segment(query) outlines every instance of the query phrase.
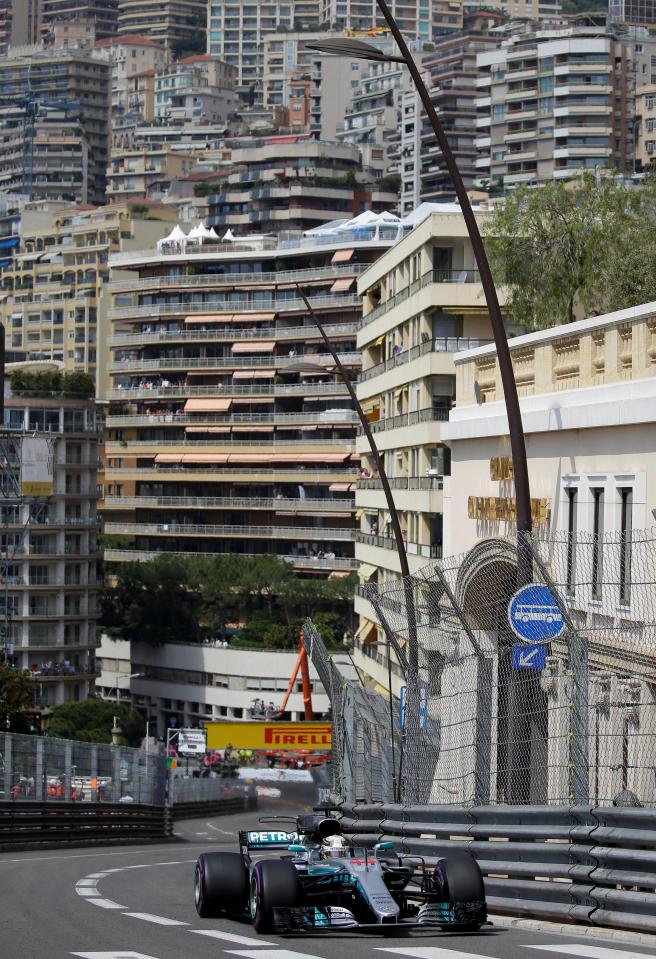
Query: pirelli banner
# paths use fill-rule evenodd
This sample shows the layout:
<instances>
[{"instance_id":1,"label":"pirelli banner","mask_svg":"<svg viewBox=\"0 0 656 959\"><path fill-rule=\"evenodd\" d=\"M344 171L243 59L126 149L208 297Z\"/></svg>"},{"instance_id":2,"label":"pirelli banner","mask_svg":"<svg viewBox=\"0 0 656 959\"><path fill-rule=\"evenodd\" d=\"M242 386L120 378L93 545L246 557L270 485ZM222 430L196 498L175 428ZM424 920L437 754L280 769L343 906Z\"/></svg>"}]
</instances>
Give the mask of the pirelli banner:
<instances>
[{"instance_id":1,"label":"pirelli banner","mask_svg":"<svg viewBox=\"0 0 656 959\"><path fill-rule=\"evenodd\" d=\"M246 749L270 751L297 751L301 750L322 751L331 751L331 724L314 722L227 722L205 724L207 735L207 749L222 750L231 745L234 749Z\"/></svg>"}]
</instances>

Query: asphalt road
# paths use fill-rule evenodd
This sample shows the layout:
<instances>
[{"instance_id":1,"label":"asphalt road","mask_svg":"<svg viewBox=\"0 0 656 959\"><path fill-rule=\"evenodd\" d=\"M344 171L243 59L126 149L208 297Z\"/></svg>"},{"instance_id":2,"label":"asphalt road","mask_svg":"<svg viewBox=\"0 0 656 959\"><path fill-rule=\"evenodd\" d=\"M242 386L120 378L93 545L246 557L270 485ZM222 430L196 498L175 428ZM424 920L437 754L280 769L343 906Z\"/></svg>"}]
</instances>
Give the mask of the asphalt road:
<instances>
[{"instance_id":1,"label":"asphalt road","mask_svg":"<svg viewBox=\"0 0 656 959\"><path fill-rule=\"evenodd\" d=\"M235 848L238 829L257 825L256 814L177 823L176 832L185 840L177 843L127 848L106 848L1 854L0 859L0 959L149 959L355 959L519 959L586 959L656 959L656 946L548 932L488 926L476 935L446 934L433 930L409 932L398 938L343 932L310 936L258 936L249 924L230 920L199 920L193 905L193 866L197 853L208 848Z\"/></svg>"}]
</instances>

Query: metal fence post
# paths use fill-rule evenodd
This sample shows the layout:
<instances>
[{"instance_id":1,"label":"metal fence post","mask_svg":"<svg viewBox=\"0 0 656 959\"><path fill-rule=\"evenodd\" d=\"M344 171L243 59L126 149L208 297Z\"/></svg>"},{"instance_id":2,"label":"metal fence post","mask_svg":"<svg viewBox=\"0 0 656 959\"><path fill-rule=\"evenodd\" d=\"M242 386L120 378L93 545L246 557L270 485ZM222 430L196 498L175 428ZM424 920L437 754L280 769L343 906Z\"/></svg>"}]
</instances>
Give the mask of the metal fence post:
<instances>
[{"instance_id":1,"label":"metal fence post","mask_svg":"<svg viewBox=\"0 0 656 959\"><path fill-rule=\"evenodd\" d=\"M112 750L112 802L118 802L121 797L120 767L121 763L120 747L114 747Z\"/></svg>"},{"instance_id":2,"label":"metal fence post","mask_svg":"<svg viewBox=\"0 0 656 959\"><path fill-rule=\"evenodd\" d=\"M355 737L356 733L354 712L353 691L348 685L344 683L342 700L343 704L342 718L344 731L343 738L342 754L339 758L341 769L341 783L343 791L342 801L351 802L355 801L355 776L354 763Z\"/></svg>"},{"instance_id":3,"label":"metal fence post","mask_svg":"<svg viewBox=\"0 0 656 959\"><path fill-rule=\"evenodd\" d=\"M91 747L90 762L91 792L91 801L94 802L98 801L98 746L93 743Z\"/></svg>"},{"instance_id":4,"label":"metal fence post","mask_svg":"<svg viewBox=\"0 0 656 959\"><path fill-rule=\"evenodd\" d=\"M69 801L71 797L72 783L72 743L66 740L64 747L64 791L63 798L65 801Z\"/></svg>"},{"instance_id":5,"label":"metal fence post","mask_svg":"<svg viewBox=\"0 0 656 959\"><path fill-rule=\"evenodd\" d=\"M40 802L44 800L44 743L43 739L39 737L36 741L35 776L35 791L34 796L35 800Z\"/></svg>"}]
</instances>

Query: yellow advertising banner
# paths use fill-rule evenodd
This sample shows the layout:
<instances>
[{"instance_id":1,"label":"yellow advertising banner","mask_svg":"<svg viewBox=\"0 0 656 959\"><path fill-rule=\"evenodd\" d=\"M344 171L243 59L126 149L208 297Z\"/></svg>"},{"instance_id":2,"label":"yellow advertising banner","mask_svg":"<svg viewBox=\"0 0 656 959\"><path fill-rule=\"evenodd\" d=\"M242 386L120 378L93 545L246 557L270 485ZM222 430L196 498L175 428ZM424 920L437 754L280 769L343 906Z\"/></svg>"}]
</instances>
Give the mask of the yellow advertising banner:
<instances>
[{"instance_id":1,"label":"yellow advertising banner","mask_svg":"<svg viewBox=\"0 0 656 959\"><path fill-rule=\"evenodd\" d=\"M226 722L226 723L205 723L207 734L207 748L220 750L229 745L236 749L271 750L275 751L322 750L329 751L331 747L331 724L314 722Z\"/></svg>"}]
</instances>

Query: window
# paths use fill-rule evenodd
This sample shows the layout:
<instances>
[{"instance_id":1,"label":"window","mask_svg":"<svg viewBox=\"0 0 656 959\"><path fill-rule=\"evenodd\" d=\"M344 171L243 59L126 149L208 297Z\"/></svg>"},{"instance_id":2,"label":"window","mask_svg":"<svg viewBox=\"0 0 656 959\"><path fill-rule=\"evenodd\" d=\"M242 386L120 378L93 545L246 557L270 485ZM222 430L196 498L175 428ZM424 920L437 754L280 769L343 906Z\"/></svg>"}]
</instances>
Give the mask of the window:
<instances>
[{"instance_id":1,"label":"window","mask_svg":"<svg viewBox=\"0 0 656 959\"><path fill-rule=\"evenodd\" d=\"M652 110L656 109L656 95L646 96L646 110Z\"/></svg>"},{"instance_id":2,"label":"window","mask_svg":"<svg viewBox=\"0 0 656 959\"><path fill-rule=\"evenodd\" d=\"M619 488L619 492L621 505L620 524L621 533L620 540L619 598L621 605L628 605L630 601L631 553L632 516L633 500L633 488Z\"/></svg>"},{"instance_id":3,"label":"window","mask_svg":"<svg viewBox=\"0 0 656 959\"><path fill-rule=\"evenodd\" d=\"M494 104L492 107L492 118L496 120L500 120L505 118L505 112L506 108L505 104Z\"/></svg>"},{"instance_id":4,"label":"window","mask_svg":"<svg viewBox=\"0 0 656 959\"><path fill-rule=\"evenodd\" d=\"M539 83L539 88L541 93L549 93L553 92L554 86L554 80L553 76L546 76L540 78Z\"/></svg>"},{"instance_id":5,"label":"window","mask_svg":"<svg viewBox=\"0 0 656 959\"><path fill-rule=\"evenodd\" d=\"M593 531L592 566L591 577L592 597L597 600L601 599L602 587L602 548L603 526L604 492L603 488L593 488L591 491L593 499Z\"/></svg>"},{"instance_id":6,"label":"window","mask_svg":"<svg viewBox=\"0 0 656 959\"><path fill-rule=\"evenodd\" d=\"M573 595L575 591L575 547L577 498L578 490L575 488L570 488L566 490L568 501L567 507L568 525L567 553L566 560L566 585L568 595Z\"/></svg>"}]
</instances>

